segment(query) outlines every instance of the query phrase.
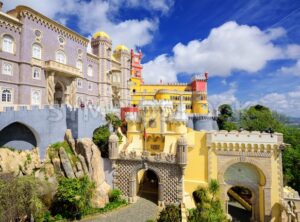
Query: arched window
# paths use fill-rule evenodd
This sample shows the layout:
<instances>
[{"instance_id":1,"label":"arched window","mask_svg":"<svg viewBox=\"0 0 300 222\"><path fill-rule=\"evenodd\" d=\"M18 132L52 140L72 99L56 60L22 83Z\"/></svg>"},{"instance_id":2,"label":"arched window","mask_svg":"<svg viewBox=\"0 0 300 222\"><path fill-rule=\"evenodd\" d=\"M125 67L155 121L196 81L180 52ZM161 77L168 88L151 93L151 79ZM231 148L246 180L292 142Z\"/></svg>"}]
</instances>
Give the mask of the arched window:
<instances>
[{"instance_id":1,"label":"arched window","mask_svg":"<svg viewBox=\"0 0 300 222\"><path fill-rule=\"evenodd\" d=\"M81 73L83 70L83 64L81 60L77 60L76 64L76 68L80 70Z\"/></svg>"},{"instance_id":2,"label":"arched window","mask_svg":"<svg viewBox=\"0 0 300 222\"><path fill-rule=\"evenodd\" d=\"M10 53L14 53L14 40L11 36L7 35L4 35L3 38L2 47L2 51Z\"/></svg>"},{"instance_id":3,"label":"arched window","mask_svg":"<svg viewBox=\"0 0 300 222\"><path fill-rule=\"evenodd\" d=\"M32 105L40 105L41 103L41 92L38 90L33 90L32 93L31 97L31 101Z\"/></svg>"},{"instance_id":4,"label":"arched window","mask_svg":"<svg viewBox=\"0 0 300 222\"><path fill-rule=\"evenodd\" d=\"M63 64L66 64L66 57L65 53L61 50L60 50L56 52L56 61Z\"/></svg>"},{"instance_id":5,"label":"arched window","mask_svg":"<svg viewBox=\"0 0 300 222\"><path fill-rule=\"evenodd\" d=\"M11 90L7 89L3 89L5 90L2 90L2 97L1 95L2 99L2 102L4 102L8 103L12 101L12 95Z\"/></svg>"},{"instance_id":6,"label":"arched window","mask_svg":"<svg viewBox=\"0 0 300 222\"><path fill-rule=\"evenodd\" d=\"M32 45L32 57L37 59L41 59L42 55L42 48L39 44L35 43Z\"/></svg>"},{"instance_id":7,"label":"arched window","mask_svg":"<svg viewBox=\"0 0 300 222\"><path fill-rule=\"evenodd\" d=\"M92 65L89 65L87 71L88 76L93 76L93 69Z\"/></svg>"}]
</instances>

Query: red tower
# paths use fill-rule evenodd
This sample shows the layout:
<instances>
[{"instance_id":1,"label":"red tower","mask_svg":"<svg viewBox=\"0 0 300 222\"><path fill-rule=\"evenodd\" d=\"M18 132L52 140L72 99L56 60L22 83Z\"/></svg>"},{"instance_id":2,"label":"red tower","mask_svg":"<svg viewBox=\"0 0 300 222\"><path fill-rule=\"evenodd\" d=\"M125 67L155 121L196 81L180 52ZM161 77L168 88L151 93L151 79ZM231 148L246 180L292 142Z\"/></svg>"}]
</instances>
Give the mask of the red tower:
<instances>
[{"instance_id":1,"label":"red tower","mask_svg":"<svg viewBox=\"0 0 300 222\"><path fill-rule=\"evenodd\" d=\"M208 74L207 72L205 73L203 74L205 75L197 75L193 77L191 85L192 89L192 91L197 92L205 92L206 94L207 90L207 86Z\"/></svg>"},{"instance_id":2,"label":"red tower","mask_svg":"<svg viewBox=\"0 0 300 222\"><path fill-rule=\"evenodd\" d=\"M131 50L131 76L134 77L140 78L142 83L143 83L142 74L142 70L143 68L141 64L142 54L141 49L137 54L135 53L134 52L132 48Z\"/></svg>"}]
</instances>

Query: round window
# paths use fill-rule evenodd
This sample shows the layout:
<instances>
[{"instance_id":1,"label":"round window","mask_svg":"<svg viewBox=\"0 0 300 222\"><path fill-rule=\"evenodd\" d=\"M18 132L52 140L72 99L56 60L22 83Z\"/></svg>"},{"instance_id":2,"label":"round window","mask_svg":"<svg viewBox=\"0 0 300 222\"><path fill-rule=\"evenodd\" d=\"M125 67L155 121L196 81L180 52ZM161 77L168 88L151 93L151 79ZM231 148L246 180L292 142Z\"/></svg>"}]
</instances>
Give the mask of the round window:
<instances>
[{"instance_id":1,"label":"round window","mask_svg":"<svg viewBox=\"0 0 300 222\"><path fill-rule=\"evenodd\" d=\"M41 35L41 31L37 30L35 30L35 35L38 37L42 36Z\"/></svg>"},{"instance_id":2,"label":"round window","mask_svg":"<svg viewBox=\"0 0 300 222\"><path fill-rule=\"evenodd\" d=\"M65 41L63 37L61 35L59 38L59 42L62 44L64 44Z\"/></svg>"}]
</instances>

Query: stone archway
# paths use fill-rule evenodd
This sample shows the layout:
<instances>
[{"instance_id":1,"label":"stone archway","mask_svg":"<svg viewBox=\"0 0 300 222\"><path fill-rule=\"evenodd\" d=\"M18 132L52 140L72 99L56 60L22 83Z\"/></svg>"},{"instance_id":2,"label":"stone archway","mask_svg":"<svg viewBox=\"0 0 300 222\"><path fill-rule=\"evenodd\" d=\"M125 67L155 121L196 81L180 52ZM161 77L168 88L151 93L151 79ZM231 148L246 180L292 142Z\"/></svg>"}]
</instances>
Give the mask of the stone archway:
<instances>
[{"instance_id":1,"label":"stone archway","mask_svg":"<svg viewBox=\"0 0 300 222\"><path fill-rule=\"evenodd\" d=\"M146 170L142 169L141 170L137 172L136 182L137 188L137 195L141 197L151 201L157 204L158 202L158 178L155 172L150 169Z\"/></svg>"},{"instance_id":2,"label":"stone archway","mask_svg":"<svg viewBox=\"0 0 300 222\"><path fill-rule=\"evenodd\" d=\"M63 84L59 82L58 81L55 85L54 99L54 103L57 104L61 105L61 104L65 103L65 98L64 94L65 92L65 88Z\"/></svg>"},{"instance_id":3,"label":"stone archway","mask_svg":"<svg viewBox=\"0 0 300 222\"><path fill-rule=\"evenodd\" d=\"M143 164L139 165L132 170L130 174L129 187L129 202L132 203L136 202L137 198L138 189L137 188L138 184L137 177L139 171L143 170L147 171L149 170L155 173L157 180L157 204L160 206L164 206L164 194L163 196L164 188L164 184L162 178L163 178L160 174L159 170L154 167L148 167L148 165L146 164Z\"/></svg>"},{"instance_id":4,"label":"stone archway","mask_svg":"<svg viewBox=\"0 0 300 222\"><path fill-rule=\"evenodd\" d=\"M266 207L270 202L270 189L265 189L267 183L269 185L269 180L264 173L258 166L253 164L253 161L235 161L231 160L224 165L219 173L219 180L221 184L222 195L225 202L225 209L228 213L228 198L227 194L229 190L233 187L240 186L249 189L253 195L251 200L252 208L252 216L251 221L260 221L261 218L266 218ZM265 209L265 212L262 212L261 209Z\"/></svg>"},{"instance_id":5,"label":"stone archway","mask_svg":"<svg viewBox=\"0 0 300 222\"><path fill-rule=\"evenodd\" d=\"M4 128L0 131L0 147L10 147L18 149L31 149L37 147L39 144L39 138L37 137L35 132L31 128L26 126L26 125L19 122L15 122L10 124Z\"/></svg>"}]
</instances>

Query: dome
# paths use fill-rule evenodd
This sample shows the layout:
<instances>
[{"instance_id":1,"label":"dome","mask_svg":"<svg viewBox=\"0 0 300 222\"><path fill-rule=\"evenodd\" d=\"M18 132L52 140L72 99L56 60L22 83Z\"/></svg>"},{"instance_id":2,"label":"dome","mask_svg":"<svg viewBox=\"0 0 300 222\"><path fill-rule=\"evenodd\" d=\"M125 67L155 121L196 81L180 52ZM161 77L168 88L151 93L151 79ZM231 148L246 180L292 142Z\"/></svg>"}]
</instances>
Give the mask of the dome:
<instances>
[{"instance_id":1,"label":"dome","mask_svg":"<svg viewBox=\"0 0 300 222\"><path fill-rule=\"evenodd\" d=\"M102 31L98 32L97 32L93 34L93 38L95 39L99 37L110 39L110 36L106 33Z\"/></svg>"},{"instance_id":2,"label":"dome","mask_svg":"<svg viewBox=\"0 0 300 222\"><path fill-rule=\"evenodd\" d=\"M129 52L129 49L124 45L118 45L117 47L116 45L115 51L121 51L125 50Z\"/></svg>"}]
</instances>

